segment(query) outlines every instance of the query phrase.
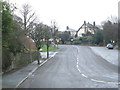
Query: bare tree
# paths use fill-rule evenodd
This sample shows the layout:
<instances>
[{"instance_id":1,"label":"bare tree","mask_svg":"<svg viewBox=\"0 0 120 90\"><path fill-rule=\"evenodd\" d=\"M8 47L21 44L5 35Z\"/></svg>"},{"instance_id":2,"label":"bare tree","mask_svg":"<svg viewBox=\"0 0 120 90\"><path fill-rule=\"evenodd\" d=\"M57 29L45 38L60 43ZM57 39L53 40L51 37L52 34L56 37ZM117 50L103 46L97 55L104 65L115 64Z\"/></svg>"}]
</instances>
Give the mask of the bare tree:
<instances>
[{"instance_id":1,"label":"bare tree","mask_svg":"<svg viewBox=\"0 0 120 90\"><path fill-rule=\"evenodd\" d=\"M54 40L55 43L56 41L56 40L58 37L58 29L57 24L55 20L51 21L51 28L52 36Z\"/></svg>"},{"instance_id":2,"label":"bare tree","mask_svg":"<svg viewBox=\"0 0 120 90\"><path fill-rule=\"evenodd\" d=\"M52 36L51 27L47 26L49 25L45 25L43 26L44 30L44 37L47 48L47 58L49 58L49 49L50 41L49 41Z\"/></svg>"},{"instance_id":3,"label":"bare tree","mask_svg":"<svg viewBox=\"0 0 120 90\"><path fill-rule=\"evenodd\" d=\"M36 13L32 11L34 10L32 10L30 5L28 4L24 4L22 8L21 12L23 19L23 28L26 33L24 34L28 34L29 30L34 23L36 19L35 14Z\"/></svg>"},{"instance_id":4,"label":"bare tree","mask_svg":"<svg viewBox=\"0 0 120 90\"><path fill-rule=\"evenodd\" d=\"M35 24L35 25L34 29L30 32L30 36L34 41L36 45L38 51L38 53L41 48L43 43L44 35L44 30L43 32L44 28L43 30L43 24L41 23L39 24ZM38 64L40 64L39 59L38 60ZM40 54L40 56L41 56L41 55Z\"/></svg>"},{"instance_id":5,"label":"bare tree","mask_svg":"<svg viewBox=\"0 0 120 90\"><path fill-rule=\"evenodd\" d=\"M36 46L38 51L38 53L44 43L46 43L47 49L47 59L49 56L49 46L50 42L49 41L51 37L51 30L50 32L51 28L50 27L41 23L38 24L37 23L34 29L30 34L30 36L34 41L36 44ZM39 61L38 59L38 63L39 65Z\"/></svg>"},{"instance_id":6,"label":"bare tree","mask_svg":"<svg viewBox=\"0 0 120 90\"><path fill-rule=\"evenodd\" d=\"M44 31L43 24L41 23L37 24L36 24L33 31L30 32L30 36L35 42L38 49L40 49L42 46L43 41L44 37Z\"/></svg>"}]
</instances>

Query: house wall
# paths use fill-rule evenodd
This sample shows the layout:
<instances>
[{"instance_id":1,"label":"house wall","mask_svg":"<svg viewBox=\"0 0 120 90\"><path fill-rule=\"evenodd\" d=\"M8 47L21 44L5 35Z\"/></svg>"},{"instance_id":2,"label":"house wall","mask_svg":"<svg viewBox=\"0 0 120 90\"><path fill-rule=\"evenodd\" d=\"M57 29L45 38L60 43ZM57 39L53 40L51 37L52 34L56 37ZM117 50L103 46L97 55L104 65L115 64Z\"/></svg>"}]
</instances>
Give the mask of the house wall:
<instances>
[{"instance_id":1,"label":"house wall","mask_svg":"<svg viewBox=\"0 0 120 90\"><path fill-rule=\"evenodd\" d=\"M76 34L76 32L70 32L71 36L73 36L73 38Z\"/></svg>"},{"instance_id":2,"label":"house wall","mask_svg":"<svg viewBox=\"0 0 120 90\"><path fill-rule=\"evenodd\" d=\"M93 28L91 29L92 28L88 28L88 31L92 33L90 34L94 34L94 32Z\"/></svg>"},{"instance_id":3,"label":"house wall","mask_svg":"<svg viewBox=\"0 0 120 90\"><path fill-rule=\"evenodd\" d=\"M82 37L82 34L85 34L85 31L83 27L82 29L80 29L78 33L78 37Z\"/></svg>"},{"instance_id":4,"label":"house wall","mask_svg":"<svg viewBox=\"0 0 120 90\"><path fill-rule=\"evenodd\" d=\"M93 34L94 34L94 30L91 28L86 28L86 30L85 32L85 28L84 27L81 29L80 30L78 33L78 37L82 37L83 36L81 35L86 33L86 31L92 32L90 33Z\"/></svg>"}]
</instances>

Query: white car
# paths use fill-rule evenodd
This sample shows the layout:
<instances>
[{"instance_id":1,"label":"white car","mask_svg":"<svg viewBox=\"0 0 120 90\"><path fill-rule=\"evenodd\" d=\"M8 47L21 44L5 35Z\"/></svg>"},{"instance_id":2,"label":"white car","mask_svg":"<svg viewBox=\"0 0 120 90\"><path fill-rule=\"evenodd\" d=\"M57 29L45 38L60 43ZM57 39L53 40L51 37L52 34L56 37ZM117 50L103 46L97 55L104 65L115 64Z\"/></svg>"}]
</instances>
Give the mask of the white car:
<instances>
[{"instance_id":1,"label":"white car","mask_svg":"<svg viewBox=\"0 0 120 90\"><path fill-rule=\"evenodd\" d=\"M106 47L109 49L113 49L114 48L112 44L109 43L109 45L108 43Z\"/></svg>"}]
</instances>

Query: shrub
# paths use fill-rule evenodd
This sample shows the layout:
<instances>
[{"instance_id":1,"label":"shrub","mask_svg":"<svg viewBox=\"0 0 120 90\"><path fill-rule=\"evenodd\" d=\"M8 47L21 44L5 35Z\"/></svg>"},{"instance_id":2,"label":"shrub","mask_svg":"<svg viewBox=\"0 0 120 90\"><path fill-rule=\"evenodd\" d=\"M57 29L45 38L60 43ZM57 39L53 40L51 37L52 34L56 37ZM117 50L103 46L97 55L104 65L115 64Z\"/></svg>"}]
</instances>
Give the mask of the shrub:
<instances>
[{"instance_id":1,"label":"shrub","mask_svg":"<svg viewBox=\"0 0 120 90\"><path fill-rule=\"evenodd\" d=\"M2 51L2 70L3 72L8 69L11 65L12 60L11 57L9 50L8 50L5 48L3 48Z\"/></svg>"}]
</instances>

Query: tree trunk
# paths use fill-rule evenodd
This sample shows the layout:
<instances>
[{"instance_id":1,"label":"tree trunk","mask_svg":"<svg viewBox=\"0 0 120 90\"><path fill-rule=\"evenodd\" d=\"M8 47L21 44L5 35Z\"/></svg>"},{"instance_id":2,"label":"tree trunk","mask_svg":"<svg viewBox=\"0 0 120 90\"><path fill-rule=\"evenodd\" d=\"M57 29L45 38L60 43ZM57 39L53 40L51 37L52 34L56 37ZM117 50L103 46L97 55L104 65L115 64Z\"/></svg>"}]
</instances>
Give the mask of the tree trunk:
<instances>
[{"instance_id":1,"label":"tree trunk","mask_svg":"<svg viewBox=\"0 0 120 90\"><path fill-rule=\"evenodd\" d=\"M47 58L49 58L49 45L47 40Z\"/></svg>"},{"instance_id":2,"label":"tree trunk","mask_svg":"<svg viewBox=\"0 0 120 90\"><path fill-rule=\"evenodd\" d=\"M39 56L37 60L38 62L38 66L40 63L40 56ZM38 51L39 55L40 55L39 50Z\"/></svg>"}]
</instances>

